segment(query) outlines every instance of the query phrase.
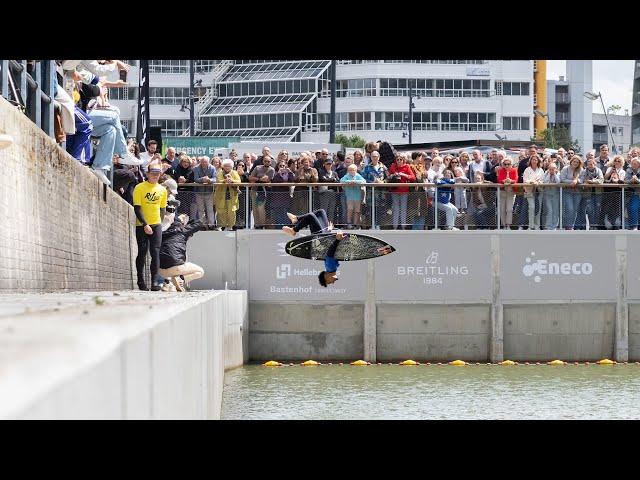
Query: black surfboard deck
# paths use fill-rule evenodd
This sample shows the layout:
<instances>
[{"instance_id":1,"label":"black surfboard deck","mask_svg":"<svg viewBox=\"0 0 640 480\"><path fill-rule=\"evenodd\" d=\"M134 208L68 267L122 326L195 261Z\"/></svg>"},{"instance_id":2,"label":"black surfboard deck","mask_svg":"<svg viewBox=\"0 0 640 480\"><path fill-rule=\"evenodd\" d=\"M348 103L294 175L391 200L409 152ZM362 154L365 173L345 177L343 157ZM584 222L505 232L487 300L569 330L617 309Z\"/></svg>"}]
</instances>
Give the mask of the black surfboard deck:
<instances>
[{"instance_id":1,"label":"black surfboard deck","mask_svg":"<svg viewBox=\"0 0 640 480\"><path fill-rule=\"evenodd\" d=\"M345 237L339 244L336 250L335 259L341 261L346 261L363 260L377 257L389 254L394 252L395 248L381 240L367 235L352 233L345 233ZM324 260L326 253L335 239L335 232L331 233L320 233L294 239L286 243L285 251L289 254L296 257L314 260Z\"/></svg>"}]
</instances>

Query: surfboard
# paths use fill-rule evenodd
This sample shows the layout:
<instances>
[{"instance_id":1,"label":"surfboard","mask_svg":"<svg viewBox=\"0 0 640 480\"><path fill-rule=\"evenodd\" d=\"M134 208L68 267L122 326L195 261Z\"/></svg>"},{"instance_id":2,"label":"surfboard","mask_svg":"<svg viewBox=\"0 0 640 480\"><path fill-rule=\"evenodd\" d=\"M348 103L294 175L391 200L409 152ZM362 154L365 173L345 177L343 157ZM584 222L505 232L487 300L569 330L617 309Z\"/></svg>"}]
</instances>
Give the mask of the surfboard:
<instances>
[{"instance_id":1,"label":"surfboard","mask_svg":"<svg viewBox=\"0 0 640 480\"><path fill-rule=\"evenodd\" d=\"M390 254L394 252L395 248L380 239L366 235L345 232L345 237L339 244L336 250L335 259L341 261L345 261L364 260ZM331 233L320 233L294 239L288 242L285 247L285 251L289 254L296 257L314 260L324 260L326 253L332 244L335 238L335 232Z\"/></svg>"}]
</instances>

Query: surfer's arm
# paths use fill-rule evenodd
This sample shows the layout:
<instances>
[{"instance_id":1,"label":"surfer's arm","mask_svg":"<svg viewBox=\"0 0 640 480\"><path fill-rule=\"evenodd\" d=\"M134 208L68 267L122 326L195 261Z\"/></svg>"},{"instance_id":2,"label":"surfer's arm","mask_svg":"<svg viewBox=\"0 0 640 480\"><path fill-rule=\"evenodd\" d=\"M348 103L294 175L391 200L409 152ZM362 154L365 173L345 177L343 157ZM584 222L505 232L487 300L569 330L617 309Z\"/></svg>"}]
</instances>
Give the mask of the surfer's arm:
<instances>
[{"instance_id":1,"label":"surfer's arm","mask_svg":"<svg viewBox=\"0 0 640 480\"><path fill-rule=\"evenodd\" d=\"M344 237L343 233L340 231L336 234L336 238L332 244L329 248L326 254L326 257L334 257L336 252L336 250L340 242Z\"/></svg>"}]
</instances>

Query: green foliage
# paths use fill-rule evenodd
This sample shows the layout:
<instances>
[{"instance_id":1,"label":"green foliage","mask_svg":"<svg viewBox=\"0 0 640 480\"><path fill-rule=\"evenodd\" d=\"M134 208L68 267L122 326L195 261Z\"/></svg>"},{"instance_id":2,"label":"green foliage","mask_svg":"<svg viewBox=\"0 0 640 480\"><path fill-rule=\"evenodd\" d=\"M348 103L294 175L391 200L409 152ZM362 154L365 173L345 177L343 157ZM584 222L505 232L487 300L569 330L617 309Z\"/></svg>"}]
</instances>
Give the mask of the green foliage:
<instances>
[{"instance_id":1,"label":"green foliage","mask_svg":"<svg viewBox=\"0 0 640 480\"><path fill-rule=\"evenodd\" d=\"M579 143L577 139L571 139L569 131L563 127L554 127L543 130L540 134L540 138L532 138L532 141L540 142L542 138L542 146L546 148L557 149L562 147L566 150L573 149L576 153L580 153Z\"/></svg>"},{"instance_id":2,"label":"green foliage","mask_svg":"<svg viewBox=\"0 0 640 480\"><path fill-rule=\"evenodd\" d=\"M335 143L342 144L346 148L362 148L366 145L366 140L361 137L355 134L350 137L343 134L336 134L335 139Z\"/></svg>"},{"instance_id":3,"label":"green foliage","mask_svg":"<svg viewBox=\"0 0 640 480\"><path fill-rule=\"evenodd\" d=\"M612 105L608 107L607 112L615 115L615 114L619 113L617 112L623 108L619 105Z\"/></svg>"}]
</instances>

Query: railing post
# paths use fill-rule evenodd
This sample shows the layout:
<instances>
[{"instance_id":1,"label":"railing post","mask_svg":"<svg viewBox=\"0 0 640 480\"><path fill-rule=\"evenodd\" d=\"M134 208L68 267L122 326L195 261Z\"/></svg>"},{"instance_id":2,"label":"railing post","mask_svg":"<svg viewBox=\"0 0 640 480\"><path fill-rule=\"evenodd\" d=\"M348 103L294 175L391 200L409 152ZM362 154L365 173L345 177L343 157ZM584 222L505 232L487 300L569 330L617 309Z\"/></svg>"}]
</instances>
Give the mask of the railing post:
<instances>
[{"instance_id":1,"label":"railing post","mask_svg":"<svg viewBox=\"0 0 640 480\"><path fill-rule=\"evenodd\" d=\"M376 217L375 212L376 214L375 195L375 188L372 186L370 186L371 190L371 230L375 229L376 223Z\"/></svg>"},{"instance_id":2,"label":"railing post","mask_svg":"<svg viewBox=\"0 0 640 480\"><path fill-rule=\"evenodd\" d=\"M308 207L309 207L308 211L311 212L313 211L313 207L312 202L313 204L312 195L312 188L309 184L308 186Z\"/></svg>"},{"instance_id":3,"label":"railing post","mask_svg":"<svg viewBox=\"0 0 640 480\"><path fill-rule=\"evenodd\" d=\"M52 60L42 61L43 65L43 71L41 72L42 90L44 93L50 97L51 101L43 106L42 115L42 124L41 128L51 137L54 137L55 132L54 131L54 81L56 81L55 76L55 61Z\"/></svg>"},{"instance_id":4,"label":"railing post","mask_svg":"<svg viewBox=\"0 0 640 480\"><path fill-rule=\"evenodd\" d=\"M621 206L621 229L624 230L625 228L625 214L624 216L625 210L625 189L626 188L622 187Z\"/></svg>"},{"instance_id":5,"label":"railing post","mask_svg":"<svg viewBox=\"0 0 640 480\"><path fill-rule=\"evenodd\" d=\"M563 188L564 187L560 186L559 203L560 201L559 210L559 229L562 230L563 228Z\"/></svg>"},{"instance_id":6,"label":"railing post","mask_svg":"<svg viewBox=\"0 0 640 480\"><path fill-rule=\"evenodd\" d=\"M22 69L20 73L19 84L20 95L22 98L27 115L29 114L28 107L28 103L27 80L27 69L26 60L20 60L19 62L22 67Z\"/></svg>"},{"instance_id":7,"label":"railing post","mask_svg":"<svg viewBox=\"0 0 640 480\"><path fill-rule=\"evenodd\" d=\"M434 230L438 230L438 210L437 206L438 198L438 189L436 185L435 189L434 198L434 204L433 202L434 208Z\"/></svg>"},{"instance_id":8,"label":"railing post","mask_svg":"<svg viewBox=\"0 0 640 480\"><path fill-rule=\"evenodd\" d=\"M249 199L249 192L250 188L248 184L245 187L245 229L249 229L250 227L250 215L249 208L250 204Z\"/></svg>"},{"instance_id":9,"label":"railing post","mask_svg":"<svg viewBox=\"0 0 640 480\"><path fill-rule=\"evenodd\" d=\"M501 216L500 191L501 193L499 185L496 189L496 198L497 218L497 229L499 230L501 229L501 225L500 220L501 220Z\"/></svg>"},{"instance_id":10,"label":"railing post","mask_svg":"<svg viewBox=\"0 0 640 480\"><path fill-rule=\"evenodd\" d=\"M9 64L9 60L1 60L0 83L1 94L3 97L8 99L8 86Z\"/></svg>"}]
</instances>

